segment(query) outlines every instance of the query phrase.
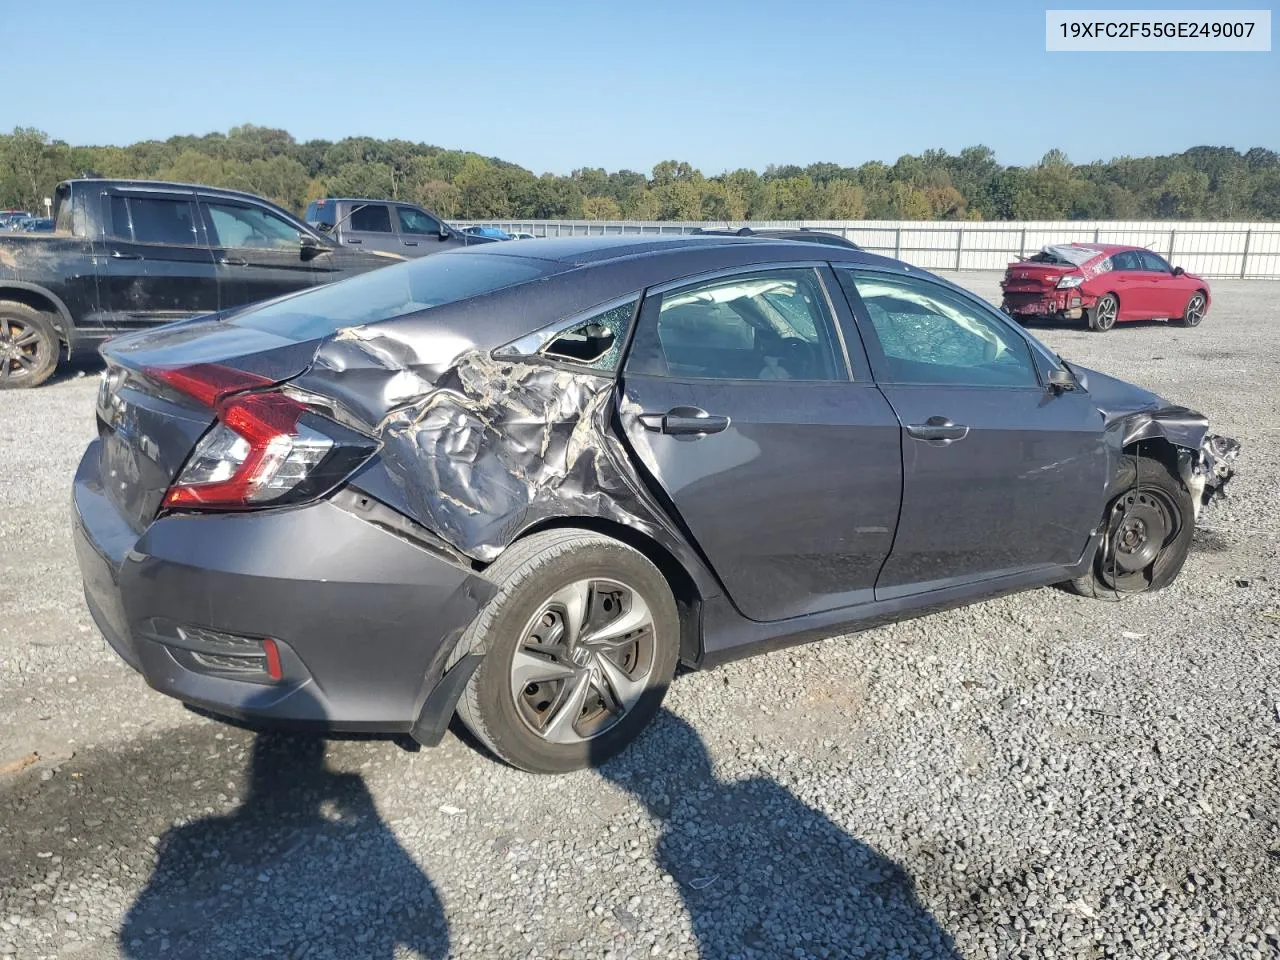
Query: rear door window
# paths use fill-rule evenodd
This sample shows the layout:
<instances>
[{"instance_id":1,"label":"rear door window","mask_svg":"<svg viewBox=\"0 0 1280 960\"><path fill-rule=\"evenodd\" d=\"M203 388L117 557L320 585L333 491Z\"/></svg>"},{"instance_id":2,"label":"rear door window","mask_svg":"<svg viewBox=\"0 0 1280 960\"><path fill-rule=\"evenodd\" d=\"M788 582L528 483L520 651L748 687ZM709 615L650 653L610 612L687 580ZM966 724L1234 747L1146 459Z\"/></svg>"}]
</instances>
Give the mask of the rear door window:
<instances>
[{"instance_id":1,"label":"rear door window","mask_svg":"<svg viewBox=\"0 0 1280 960\"><path fill-rule=\"evenodd\" d=\"M835 345L834 326L817 272L809 268L768 270L725 277L662 293L658 312L646 309L626 365L630 373L693 379L836 381L848 380Z\"/></svg>"},{"instance_id":2,"label":"rear door window","mask_svg":"<svg viewBox=\"0 0 1280 960\"><path fill-rule=\"evenodd\" d=\"M1121 251L1112 255L1111 260L1116 271L1140 271L1144 268L1136 252L1132 251Z\"/></svg>"},{"instance_id":3,"label":"rear door window","mask_svg":"<svg viewBox=\"0 0 1280 960\"><path fill-rule=\"evenodd\" d=\"M348 220L349 230L359 232L394 233L388 207L384 204L363 204L355 207Z\"/></svg>"},{"instance_id":4,"label":"rear door window","mask_svg":"<svg viewBox=\"0 0 1280 960\"><path fill-rule=\"evenodd\" d=\"M127 198L134 242L171 245L196 245L198 241L195 206L192 201L162 198L132 196Z\"/></svg>"}]
</instances>

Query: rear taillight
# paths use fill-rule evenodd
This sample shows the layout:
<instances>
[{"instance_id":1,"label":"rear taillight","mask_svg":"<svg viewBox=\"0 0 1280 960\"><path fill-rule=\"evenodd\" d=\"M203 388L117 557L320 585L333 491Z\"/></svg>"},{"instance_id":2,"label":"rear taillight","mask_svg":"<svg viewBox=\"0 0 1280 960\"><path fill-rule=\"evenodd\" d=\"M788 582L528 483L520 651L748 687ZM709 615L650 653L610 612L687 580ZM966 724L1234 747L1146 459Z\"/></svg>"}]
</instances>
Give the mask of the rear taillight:
<instances>
[{"instance_id":1,"label":"rear taillight","mask_svg":"<svg viewBox=\"0 0 1280 960\"><path fill-rule=\"evenodd\" d=\"M1061 277L1056 285L1058 289L1068 289L1076 287L1082 284L1085 278L1082 274L1069 274Z\"/></svg>"},{"instance_id":2,"label":"rear taillight","mask_svg":"<svg viewBox=\"0 0 1280 960\"><path fill-rule=\"evenodd\" d=\"M260 391L272 382L214 365L200 365L179 370L147 371L177 390L214 408L219 419L199 442L162 501L165 508L223 510L299 502L321 496L334 488L375 451L374 441L319 414L302 401L279 391Z\"/></svg>"}]
</instances>

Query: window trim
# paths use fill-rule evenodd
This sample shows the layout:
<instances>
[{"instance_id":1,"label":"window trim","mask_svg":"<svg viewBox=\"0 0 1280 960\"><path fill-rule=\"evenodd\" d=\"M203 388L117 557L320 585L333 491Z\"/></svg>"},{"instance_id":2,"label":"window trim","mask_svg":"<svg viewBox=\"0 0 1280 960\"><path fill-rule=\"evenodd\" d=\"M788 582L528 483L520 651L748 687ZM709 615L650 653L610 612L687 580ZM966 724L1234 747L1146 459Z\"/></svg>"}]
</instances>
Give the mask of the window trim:
<instances>
[{"instance_id":1,"label":"window trim","mask_svg":"<svg viewBox=\"0 0 1280 960\"><path fill-rule=\"evenodd\" d=\"M745 384L856 384L864 382L856 379L839 313L827 284L824 271L833 265L827 260L800 260L796 261L769 261L718 269L656 284L644 290L640 308L632 324L632 330L619 364L619 369L625 371L635 337L645 318L646 306L651 300L660 306L662 296L667 293L723 278L782 270L809 270L813 273L825 300L832 335L838 348L832 352L837 374L844 372L844 378L827 380L763 380L756 378L691 378L669 377L665 379L693 382L707 382Z\"/></svg>"},{"instance_id":2,"label":"window trim","mask_svg":"<svg viewBox=\"0 0 1280 960\"><path fill-rule=\"evenodd\" d=\"M1050 354L1045 347L1011 322L989 303L966 290L927 273L909 268L895 270L854 263L833 263L839 281L841 271L851 275L841 283L862 337L875 382L879 384L911 387L1014 390L1044 392L1047 388L1046 369L1054 369L1060 365L1056 357ZM1030 365L1036 378L1035 385L928 383L894 380L889 377L887 358L871 318L853 277L854 272L859 272L916 281L935 286L971 305L981 314L1024 345ZM1044 360L1045 364L1037 362L1037 358Z\"/></svg>"}]
</instances>

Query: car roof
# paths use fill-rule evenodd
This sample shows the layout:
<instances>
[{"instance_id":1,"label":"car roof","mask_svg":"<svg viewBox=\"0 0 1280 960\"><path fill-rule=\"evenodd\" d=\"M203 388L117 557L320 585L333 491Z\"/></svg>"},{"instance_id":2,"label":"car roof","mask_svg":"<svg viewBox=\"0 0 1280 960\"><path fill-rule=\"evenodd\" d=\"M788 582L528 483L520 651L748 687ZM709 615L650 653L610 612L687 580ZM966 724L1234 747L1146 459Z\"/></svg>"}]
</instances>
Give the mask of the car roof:
<instances>
[{"instance_id":1,"label":"car roof","mask_svg":"<svg viewBox=\"0 0 1280 960\"><path fill-rule=\"evenodd\" d=\"M541 239L536 248L527 248L486 245L482 254L518 256L557 262L569 267L649 256L678 256L682 253L720 249L724 254L725 266L772 260L794 260L835 259L872 263L886 262L884 258L862 252L851 247L823 244L817 250L812 242L765 237L712 234L662 235L644 234L621 235L582 237L552 237Z\"/></svg>"},{"instance_id":2,"label":"car roof","mask_svg":"<svg viewBox=\"0 0 1280 960\"><path fill-rule=\"evenodd\" d=\"M403 206L416 206L418 205L403 201L374 198L342 197L325 197L311 202L315 203L328 203L332 202L347 203L382 204L387 204Z\"/></svg>"}]
</instances>

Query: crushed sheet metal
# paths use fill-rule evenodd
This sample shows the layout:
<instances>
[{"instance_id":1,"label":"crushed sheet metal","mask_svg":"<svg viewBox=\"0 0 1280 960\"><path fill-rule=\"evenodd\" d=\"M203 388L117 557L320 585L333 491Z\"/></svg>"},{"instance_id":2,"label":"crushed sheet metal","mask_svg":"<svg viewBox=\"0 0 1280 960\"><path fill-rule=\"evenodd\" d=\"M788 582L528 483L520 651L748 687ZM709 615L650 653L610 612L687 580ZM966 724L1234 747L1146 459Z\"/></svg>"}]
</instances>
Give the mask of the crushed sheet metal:
<instances>
[{"instance_id":1,"label":"crushed sheet metal","mask_svg":"<svg viewBox=\"0 0 1280 960\"><path fill-rule=\"evenodd\" d=\"M334 398L382 441L381 456L413 516L466 556L484 562L494 560L518 533L540 521L570 516L607 518L631 527L678 551L682 540L635 473L629 456L610 428L615 383L612 377L543 363L496 359L444 330L438 338L399 339L385 327L345 329L321 347L311 368L294 386Z\"/></svg>"},{"instance_id":2,"label":"crushed sheet metal","mask_svg":"<svg viewBox=\"0 0 1280 960\"><path fill-rule=\"evenodd\" d=\"M1109 428L1122 428L1121 445L1126 446L1161 437L1180 449L1179 472L1192 495L1197 518L1201 507L1226 496L1225 487L1234 474L1234 464L1242 445L1235 439L1209 433L1209 422L1206 416L1183 406L1170 405L1114 416L1102 411Z\"/></svg>"}]
</instances>

